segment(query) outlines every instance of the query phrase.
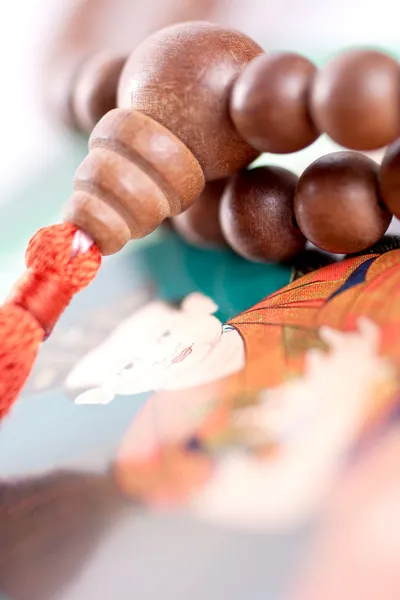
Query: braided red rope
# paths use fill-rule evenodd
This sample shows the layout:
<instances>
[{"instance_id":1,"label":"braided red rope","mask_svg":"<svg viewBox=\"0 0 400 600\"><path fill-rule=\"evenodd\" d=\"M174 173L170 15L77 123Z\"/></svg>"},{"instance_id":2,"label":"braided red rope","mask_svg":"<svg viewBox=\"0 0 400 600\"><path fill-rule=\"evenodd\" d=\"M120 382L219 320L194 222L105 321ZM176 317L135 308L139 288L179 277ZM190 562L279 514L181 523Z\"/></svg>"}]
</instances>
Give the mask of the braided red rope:
<instances>
[{"instance_id":1,"label":"braided red rope","mask_svg":"<svg viewBox=\"0 0 400 600\"><path fill-rule=\"evenodd\" d=\"M29 243L26 254L27 271L17 283L6 302L0 309L0 418L7 413L21 390L30 373L40 345L50 333L54 325L71 300L74 294L86 287L94 278L101 264L101 253L94 243L85 248L79 241L79 233L75 227L69 224L62 224L41 229L33 237Z\"/></svg>"}]
</instances>

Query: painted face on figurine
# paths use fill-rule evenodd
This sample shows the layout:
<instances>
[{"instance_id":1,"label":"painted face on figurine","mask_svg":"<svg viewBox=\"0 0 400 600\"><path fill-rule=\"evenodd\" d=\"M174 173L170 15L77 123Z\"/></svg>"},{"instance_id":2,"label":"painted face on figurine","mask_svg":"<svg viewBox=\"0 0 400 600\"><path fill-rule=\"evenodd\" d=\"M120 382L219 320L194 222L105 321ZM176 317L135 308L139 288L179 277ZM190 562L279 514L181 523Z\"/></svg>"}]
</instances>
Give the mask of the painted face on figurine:
<instances>
[{"instance_id":1,"label":"painted face on figurine","mask_svg":"<svg viewBox=\"0 0 400 600\"><path fill-rule=\"evenodd\" d=\"M243 371L215 385L180 392L156 394L150 398L134 420L120 449L115 468L119 483L126 493L152 505L183 504L200 516L220 523L241 524L247 527L286 528L305 521L324 499L358 437L371 432L385 415L393 409L398 394L398 304L391 299L385 304L384 290L399 290L398 250L382 256L356 257L309 274L231 320L232 331L238 331L245 343L246 359Z\"/></svg>"},{"instance_id":2,"label":"painted face on figurine","mask_svg":"<svg viewBox=\"0 0 400 600\"><path fill-rule=\"evenodd\" d=\"M234 329L224 327L213 314L218 307L207 297L196 293L187 297L178 309L162 301L153 302L123 322L102 345L87 355L68 376L66 386L70 391L87 389L76 398L77 403L108 403L118 394L128 395L164 389L178 389L189 388L225 375L242 367L244 363L244 350L242 341L239 335ZM235 356L227 366L226 353L219 350L222 341L225 348L227 336L233 343L228 357L232 359L232 348Z\"/></svg>"}]
</instances>

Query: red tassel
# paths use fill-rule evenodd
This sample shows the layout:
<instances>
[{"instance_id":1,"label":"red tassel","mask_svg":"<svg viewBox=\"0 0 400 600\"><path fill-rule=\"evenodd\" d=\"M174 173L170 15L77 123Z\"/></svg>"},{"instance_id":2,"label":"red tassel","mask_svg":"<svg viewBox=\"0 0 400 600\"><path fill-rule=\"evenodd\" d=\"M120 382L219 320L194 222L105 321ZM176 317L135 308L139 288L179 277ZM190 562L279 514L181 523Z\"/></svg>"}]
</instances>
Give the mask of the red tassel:
<instances>
[{"instance_id":1,"label":"red tassel","mask_svg":"<svg viewBox=\"0 0 400 600\"><path fill-rule=\"evenodd\" d=\"M47 227L38 231L30 241L26 254L27 271L17 283L6 302L0 309L0 418L7 413L21 390L30 373L40 345L49 335L56 322L71 300L74 294L87 286L94 278L101 264L101 253L94 244L83 244L84 239L81 234L73 225L64 224Z\"/></svg>"}]
</instances>

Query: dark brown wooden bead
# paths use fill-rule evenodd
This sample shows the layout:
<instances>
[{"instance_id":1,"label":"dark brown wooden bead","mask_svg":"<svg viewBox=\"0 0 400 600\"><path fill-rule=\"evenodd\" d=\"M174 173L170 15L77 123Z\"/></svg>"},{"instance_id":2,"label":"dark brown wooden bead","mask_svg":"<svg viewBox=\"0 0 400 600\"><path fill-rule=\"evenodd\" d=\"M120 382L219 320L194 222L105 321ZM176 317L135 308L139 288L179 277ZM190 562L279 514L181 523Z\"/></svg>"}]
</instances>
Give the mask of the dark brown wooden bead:
<instances>
[{"instance_id":1,"label":"dark brown wooden bead","mask_svg":"<svg viewBox=\"0 0 400 600\"><path fill-rule=\"evenodd\" d=\"M232 178L223 195L220 212L221 227L225 238L235 251L246 258L255 261L279 262L288 260L298 252L303 249L306 241L294 222L293 200L297 177L294 173L279 167L258 167L238 174Z\"/></svg>"},{"instance_id":2,"label":"dark brown wooden bead","mask_svg":"<svg viewBox=\"0 0 400 600\"><path fill-rule=\"evenodd\" d=\"M315 78L311 96L311 104L312 116L320 131L326 133L336 142L345 147L357 150L371 150L380 148L394 141L400 134L400 69L398 63L392 58L378 51L365 50L363 51L350 51L335 58L322 69Z\"/></svg>"},{"instance_id":3,"label":"dark brown wooden bead","mask_svg":"<svg viewBox=\"0 0 400 600\"><path fill-rule=\"evenodd\" d=\"M126 61L126 57L116 56L106 52L102 52L95 55L85 62L81 68L75 82L72 92L72 107L75 123L82 132L90 133L101 118L108 112L116 107L117 99L117 90L119 78L123 67Z\"/></svg>"},{"instance_id":4,"label":"dark brown wooden bead","mask_svg":"<svg viewBox=\"0 0 400 600\"><path fill-rule=\"evenodd\" d=\"M90 152L76 171L73 194L65 206L64 219L75 224L92 237L104 255L116 253L131 239L143 237L152 231L166 218L178 214L192 203L200 194L204 186L204 175L198 162L185 145L161 124L136 111L124 109L115 109L104 116L93 131L89 143Z\"/></svg>"},{"instance_id":5,"label":"dark brown wooden bead","mask_svg":"<svg viewBox=\"0 0 400 600\"><path fill-rule=\"evenodd\" d=\"M227 177L248 164L257 156L257 152L241 138L233 125L229 113L229 97L232 84L247 63L262 52L261 48L247 36L206 22L184 23L166 28L149 37L134 50L123 70L120 81L118 99L119 106L140 110L162 124L171 131L193 152L203 169L207 181Z\"/></svg>"},{"instance_id":6,"label":"dark brown wooden bead","mask_svg":"<svg viewBox=\"0 0 400 600\"><path fill-rule=\"evenodd\" d=\"M378 182L378 165L371 159L359 153L345 151L332 153L318 159L306 169L298 181L294 202L296 219L301 230L308 239L320 249L334 253L348 254L364 250L377 241L384 235L391 221L392 216L381 203Z\"/></svg>"},{"instance_id":7,"label":"dark brown wooden bead","mask_svg":"<svg viewBox=\"0 0 400 600\"><path fill-rule=\"evenodd\" d=\"M389 146L385 154L380 168L379 175L380 190L383 201L391 212L397 217L400 218L400 139L399 139Z\"/></svg>"},{"instance_id":8,"label":"dark brown wooden bead","mask_svg":"<svg viewBox=\"0 0 400 600\"><path fill-rule=\"evenodd\" d=\"M177 231L188 243L201 248L216 248L226 246L226 242L221 229L219 217L219 212L222 194L227 184L227 180L217 180L206 184L203 191L193 204L185 211L179 215L173 218L173 226Z\"/></svg>"},{"instance_id":9,"label":"dark brown wooden bead","mask_svg":"<svg viewBox=\"0 0 400 600\"><path fill-rule=\"evenodd\" d=\"M236 127L241 135L247 142L260 151L275 153L290 153L303 149L316 140L319 135L309 115L309 91L316 68L309 60L300 55L292 53L284 53L271 56L265 54L254 59L244 70L234 84L231 99L231 116Z\"/></svg>"}]
</instances>

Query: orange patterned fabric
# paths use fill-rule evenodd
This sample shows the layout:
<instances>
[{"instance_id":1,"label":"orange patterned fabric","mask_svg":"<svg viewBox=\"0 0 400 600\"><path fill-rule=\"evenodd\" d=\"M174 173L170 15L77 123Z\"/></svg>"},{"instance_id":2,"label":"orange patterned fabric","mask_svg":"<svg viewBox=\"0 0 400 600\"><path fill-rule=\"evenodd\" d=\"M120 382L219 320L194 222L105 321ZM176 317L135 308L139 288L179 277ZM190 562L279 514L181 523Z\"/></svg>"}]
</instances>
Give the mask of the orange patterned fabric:
<instances>
[{"instance_id":1,"label":"orange patterned fabric","mask_svg":"<svg viewBox=\"0 0 400 600\"><path fill-rule=\"evenodd\" d=\"M296 281L262 301L249 310L229 321L240 333L245 341L247 362L246 379L252 387L268 387L280 384L285 378L301 373L304 367L305 350L322 346L316 330L324 324L342 330L353 330L359 317L367 316L383 328L383 344L391 358L400 361L400 347L393 343L393 336L400 319L400 306L395 300L395 295L400 295L400 250L395 250L382 255L366 255L331 264ZM365 263L369 263L365 280L335 295L357 269Z\"/></svg>"},{"instance_id":2,"label":"orange patterned fabric","mask_svg":"<svg viewBox=\"0 0 400 600\"><path fill-rule=\"evenodd\" d=\"M155 438L147 453L141 454L136 451L137 423L133 422L120 449L115 466L115 473L120 485L128 495L156 504L164 499L167 488L170 501L173 490L180 489L174 500L178 503L204 487L207 472L210 478L218 462L218 447L227 450L230 444L240 447L240 439L229 437L237 434L232 429L232 418L235 406L250 402L260 391L278 386L286 380L305 374L307 352L313 348L329 350L319 333L319 328L324 325L344 332L355 331L359 317L367 317L381 328L381 355L390 358L395 367L400 367L400 346L397 341L400 333L400 250L394 250L382 255L372 254L343 260L306 275L266 298L250 309L230 320L229 324L239 332L244 342L246 358L245 367L241 372L216 382L185 391L163 392L157 393L152 403L152 411L162 405L176 411L185 406L189 411L193 401L196 407L209 407L192 431L192 447L187 445L187 438L181 435L162 435L158 442ZM381 390L376 400L365 407L362 428L364 432L383 418L393 405L398 388L396 382L391 382L387 390ZM148 472L148 487L138 486L144 470L158 476L156 485ZM268 444L254 450L265 458L275 449ZM174 486L175 476L170 479L168 473L172 467L180 472L179 487ZM174 449L173 458L168 449L172 443ZM166 466L164 448L170 458ZM161 432L154 430L154 437Z\"/></svg>"}]
</instances>

